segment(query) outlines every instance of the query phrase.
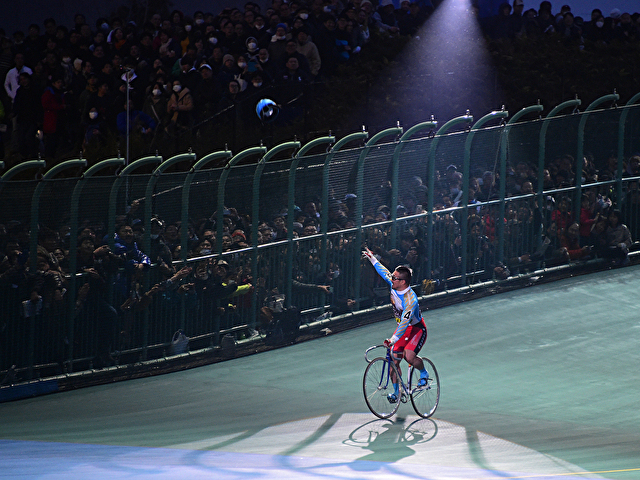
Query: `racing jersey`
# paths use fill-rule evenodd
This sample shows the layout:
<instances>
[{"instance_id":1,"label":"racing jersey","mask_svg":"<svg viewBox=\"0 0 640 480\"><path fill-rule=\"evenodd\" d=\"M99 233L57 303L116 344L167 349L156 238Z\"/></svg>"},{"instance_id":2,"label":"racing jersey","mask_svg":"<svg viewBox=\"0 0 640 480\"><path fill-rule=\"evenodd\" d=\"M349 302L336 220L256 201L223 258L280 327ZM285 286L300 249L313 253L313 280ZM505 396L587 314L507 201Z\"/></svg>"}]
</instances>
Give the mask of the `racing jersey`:
<instances>
[{"instance_id":1,"label":"racing jersey","mask_svg":"<svg viewBox=\"0 0 640 480\"><path fill-rule=\"evenodd\" d=\"M391 302L395 318L398 324L395 331L390 340L394 343L402 336L410 325L414 325L423 321L417 297L411 287L407 287L405 290L397 291L392 288L390 289ZM392 285L391 272L385 267L374 257L369 259L378 273L390 286Z\"/></svg>"}]
</instances>

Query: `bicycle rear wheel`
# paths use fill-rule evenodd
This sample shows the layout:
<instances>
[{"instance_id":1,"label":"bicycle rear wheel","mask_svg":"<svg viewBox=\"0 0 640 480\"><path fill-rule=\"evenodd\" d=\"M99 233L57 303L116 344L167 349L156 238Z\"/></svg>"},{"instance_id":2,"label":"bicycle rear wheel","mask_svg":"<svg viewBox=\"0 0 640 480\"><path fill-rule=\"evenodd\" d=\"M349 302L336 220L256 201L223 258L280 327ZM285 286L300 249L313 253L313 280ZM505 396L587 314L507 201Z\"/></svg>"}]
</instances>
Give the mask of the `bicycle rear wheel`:
<instances>
[{"instance_id":1,"label":"bicycle rear wheel","mask_svg":"<svg viewBox=\"0 0 640 480\"><path fill-rule=\"evenodd\" d=\"M424 418L428 418L432 416L436 410L439 401L440 387L438 374L434 364L429 359L422 357L423 363L429 375L426 387L418 388L417 386L420 379L420 371L412 366L409 381L409 389L411 392L411 402L417 414Z\"/></svg>"},{"instance_id":2,"label":"bicycle rear wheel","mask_svg":"<svg viewBox=\"0 0 640 480\"><path fill-rule=\"evenodd\" d=\"M400 404L399 397L395 403L390 403L387 397L389 393L394 393L390 372L393 371L397 379L401 378L395 364L391 363L384 358L380 357L371 361L366 368L363 379L363 390L365 401L368 407L373 414L382 419L388 418L395 414Z\"/></svg>"}]
</instances>

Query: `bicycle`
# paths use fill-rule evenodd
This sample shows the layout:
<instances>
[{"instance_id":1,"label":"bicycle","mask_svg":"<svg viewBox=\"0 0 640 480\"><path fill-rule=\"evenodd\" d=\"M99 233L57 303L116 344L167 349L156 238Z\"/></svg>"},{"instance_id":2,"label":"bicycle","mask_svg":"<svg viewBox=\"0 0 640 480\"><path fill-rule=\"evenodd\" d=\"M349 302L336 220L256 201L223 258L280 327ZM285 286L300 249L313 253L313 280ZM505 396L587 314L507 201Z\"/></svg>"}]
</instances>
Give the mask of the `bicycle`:
<instances>
[{"instance_id":1,"label":"bicycle","mask_svg":"<svg viewBox=\"0 0 640 480\"><path fill-rule=\"evenodd\" d=\"M396 366L391 357L391 348L383 345L375 345L365 350L365 359L368 364L365 370L363 380L363 392L366 404L372 413L382 419L386 419L394 415L398 410L400 403L406 403L410 399L414 409L421 418L430 418L434 413L438 405L440 392L440 385L437 371L432 361L425 357L421 357L429 376L426 386L419 387L420 372L409 364L408 371L408 385L404 381L400 373L400 369ZM398 380L400 391L400 398L394 403L389 401L388 394L394 392L391 376L392 370ZM386 349L386 356L369 359L369 352L381 347Z\"/></svg>"}]
</instances>

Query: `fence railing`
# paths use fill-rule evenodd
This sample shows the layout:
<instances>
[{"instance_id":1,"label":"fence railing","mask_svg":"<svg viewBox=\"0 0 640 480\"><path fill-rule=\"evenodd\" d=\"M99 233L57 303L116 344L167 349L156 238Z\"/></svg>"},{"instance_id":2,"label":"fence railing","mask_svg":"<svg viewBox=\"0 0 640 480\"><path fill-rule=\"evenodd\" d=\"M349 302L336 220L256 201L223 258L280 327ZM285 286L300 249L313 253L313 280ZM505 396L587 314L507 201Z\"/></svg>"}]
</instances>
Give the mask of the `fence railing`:
<instances>
[{"instance_id":1,"label":"fence railing","mask_svg":"<svg viewBox=\"0 0 640 480\"><path fill-rule=\"evenodd\" d=\"M128 163L119 157L100 162L78 176L59 178L60 172L84 168L83 159L65 161L34 181L15 180L17 174L44 169L43 161L24 162L4 174L0 185L5 206L0 212L5 256L0 274L0 377L17 381L171 356L181 351L171 341L180 329L190 338L190 349L218 348L225 336L261 341L273 333L274 317L293 310L302 325L386 304L387 288L361 257L362 245L370 246L390 268L407 263L414 270L413 285L421 295L493 280L551 265L571 263L586 256L569 258L563 251L557 232L580 220L581 201L586 198L594 214L611 204L620 209L635 241L640 235L640 173L622 162L640 149L640 93L624 106L615 105L616 95L605 96L580 113L578 99L558 106L544 118L520 120L543 109L535 105L510 117L504 109L492 112L475 122L469 113L439 126L431 120L405 130L398 125L370 136L364 129L338 140L326 136L302 145L295 140L272 148L254 147L237 153L218 151L199 159L192 152L165 159L151 155ZM137 268L131 244L118 253L117 227L130 224L139 249L150 258L150 265ZM232 229L241 228L244 243L233 243ZM310 201L320 208L317 213L306 204ZM210 249L196 246L208 239ZM102 173L120 167L118 175Z\"/></svg>"}]
</instances>

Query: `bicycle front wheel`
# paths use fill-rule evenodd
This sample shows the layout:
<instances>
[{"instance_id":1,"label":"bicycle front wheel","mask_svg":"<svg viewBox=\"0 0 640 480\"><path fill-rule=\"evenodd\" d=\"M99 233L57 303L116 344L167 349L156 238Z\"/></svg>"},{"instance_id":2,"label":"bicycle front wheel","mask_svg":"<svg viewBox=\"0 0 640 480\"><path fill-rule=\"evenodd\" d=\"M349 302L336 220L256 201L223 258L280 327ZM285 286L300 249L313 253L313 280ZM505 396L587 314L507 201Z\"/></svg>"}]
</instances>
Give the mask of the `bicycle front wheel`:
<instances>
[{"instance_id":1,"label":"bicycle front wheel","mask_svg":"<svg viewBox=\"0 0 640 480\"><path fill-rule=\"evenodd\" d=\"M411 368L411 372L409 382L409 388L411 392L410 398L415 411L420 416L424 418L430 418L434 413L438 405L440 392L440 387L438 374L434 364L429 359L422 357L425 368L429 375L426 387L418 387L418 383L420 379L420 371L415 368Z\"/></svg>"},{"instance_id":2,"label":"bicycle front wheel","mask_svg":"<svg viewBox=\"0 0 640 480\"><path fill-rule=\"evenodd\" d=\"M395 373L396 379L400 378L396 365L381 357L371 361L366 368L363 379L363 390L365 401L368 407L373 414L382 419L388 418L395 414L400 404L399 397L394 404L388 400L388 395L394 393L394 389L391 378L391 372Z\"/></svg>"}]
</instances>

